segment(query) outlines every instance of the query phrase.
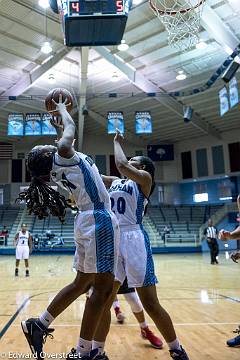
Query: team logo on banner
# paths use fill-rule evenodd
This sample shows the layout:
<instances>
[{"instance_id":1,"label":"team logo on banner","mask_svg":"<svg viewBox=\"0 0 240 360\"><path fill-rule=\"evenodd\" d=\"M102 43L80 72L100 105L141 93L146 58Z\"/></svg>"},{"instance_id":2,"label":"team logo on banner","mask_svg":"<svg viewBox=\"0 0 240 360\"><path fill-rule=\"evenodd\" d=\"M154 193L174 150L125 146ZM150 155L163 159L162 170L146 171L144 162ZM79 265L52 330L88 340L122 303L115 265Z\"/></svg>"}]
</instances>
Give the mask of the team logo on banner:
<instances>
[{"instance_id":1,"label":"team logo on banner","mask_svg":"<svg viewBox=\"0 0 240 360\"><path fill-rule=\"evenodd\" d=\"M220 115L223 116L228 110L229 112L229 104L228 95L226 87L225 87L219 91L220 108Z\"/></svg>"},{"instance_id":2,"label":"team logo on banner","mask_svg":"<svg viewBox=\"0 0 240 360\"><path fill-rule=\"evenodd\" d=\"M152 133L152 122L151 113L148 111L137 111L135 114L135 118L136 134L147 134Z\"/></svg>"},{"instance_id":3,"label":"team logo on banner","mask_svg":"<svg viewBox=\"0 0 240 360\"><path fill-rule=\"evenodd\" d=\"M13 114L9 114L8 119L8 136L23 136L24 125L24 115L19 113L15 113Z\"/></svg>"},{"instance_id":4,"label":"team logo on banner","mask_svg":"<svg viewBox=\"0 0 240 360\"><path fill-rule=\"evenodd\" d=\"M233 77L229 83L229 92L230 104L231 108L238 104L239 100L238 89L238 85L237 81L235 77Z\"/></svg>"},{"instance_id":5,"label":"team logo on banner","mask_svg":"<svg viewBox=\"0 0 240 360\"><path fill-rule=\"evenodd\" d=\"M41 117L40 113L28 113L27 115L26 113L25 124L25 135L30 136L37 136L41 135Z\"/></svg>"},{"instance_id":6,"label":"team logo on banner","mask_svg":"<svg viewBox=\"0 0 240 360\"><path fill-rule=\"evenodd\" d=\"M174 160L174 148L172 144L170 145L166 144L168 145L148 145L147 148L147 153L149 158L154 161L170 161Z\"/></svg>"},{"instance_id":7,"label":"team logo on banner","mask_svg":"<svg viewBox=\"0 0 240 360\"><path fill-rule=\"evenodd\" d=\"M123 113L121 112L109 112L108 115L108 134L115 134L117 128L123 135L124 131L124 124Z\"/></svg>"},{"instance_id":8,"label":"team logo on banner","mask_svg":"<svg viewBox=\"0 0 240 360\"><path fill-rule=\"evenodd\" d=\"M57 134L56 129L52 126L50 122L52 117L50 114L46 113L45 112L42 116L42 135L55 135Z\"/></svg>"}]
</instances>

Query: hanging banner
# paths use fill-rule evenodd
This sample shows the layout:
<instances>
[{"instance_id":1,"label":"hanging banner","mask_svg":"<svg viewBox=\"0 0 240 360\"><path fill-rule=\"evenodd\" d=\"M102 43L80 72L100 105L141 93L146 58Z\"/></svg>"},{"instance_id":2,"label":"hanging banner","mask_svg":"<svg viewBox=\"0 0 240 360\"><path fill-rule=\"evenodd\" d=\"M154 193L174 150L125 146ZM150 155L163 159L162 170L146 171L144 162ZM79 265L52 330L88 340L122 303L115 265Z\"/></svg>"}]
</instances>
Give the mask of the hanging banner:
<instances>
[{"instance_id":1,"label":"hanging banner","mask_svg":"<svg viewBox=\"0 0 240 360\"><path fill-rule=\"evenodd\" d=\"M14 113L8 115L8 136L23 136L24 122L24 115L20 113Z\"/></svg>"},{"instance_id":2,"label":"hanging banner","mask_svg":"<svg viewBox=\"0 0 240 360\"><path fill-rule=\"evenodd\" d=\"M124 124L123 113L121 112L108 112L108 134L115 134L117 128L123 135L124 131Z\"/></svg>"},{"instance_id":3,"label":"hanging banner","mask_svg":"<svg viewBox=\"0 0 240 360\"><path fill-rule=\"evenodd\" d=\"M27 113L25 119L25 135L28 136L40 136L41 134L41 117L40 113Z\"/></svg>"},{"instance_id":4,"label":"hanging banner","mask_svg":"<svg viewBox=\"0 0 240 360\"><path fill-rule=\"evenodd\" d=\"M135 122L136 134L148 134L152 133L152 122L151 113L148 111L137 111L135 114Z\"/></svg>"},{"instance_id":5,"label":"hanging banner","mask_svg":"<svg viewBox=\"0 0 240 360\"><path fill-rule=\"evenodd\" d=\"M228 95L226 87L222 88L219 92L220 108L220 115L222 116L227 112L229 111L229 104Z\"/></svg>"},{"instance_id":6,"label":"hanging banner","mask_svg":"<svg viewBox=\"0 0 240 360\"><path fill-rule=\"evenodd\" d=\"M236 77L234 77L230 80L229 85L229 90L230 106L231 108L235 106L239 102L238 85Z\"/></svg>"},{"instance_id":7,"label":"hanging banner","mask_svg":"<svg viewBox=\"0 0 240 360\"><path fill-rule=\"evenodd\" d=\"M52 126L50 122L52 117L49 113L45 113L43 114L42 115L42 135L57 135L56 129Z\"/></svg>"}]
</instances>

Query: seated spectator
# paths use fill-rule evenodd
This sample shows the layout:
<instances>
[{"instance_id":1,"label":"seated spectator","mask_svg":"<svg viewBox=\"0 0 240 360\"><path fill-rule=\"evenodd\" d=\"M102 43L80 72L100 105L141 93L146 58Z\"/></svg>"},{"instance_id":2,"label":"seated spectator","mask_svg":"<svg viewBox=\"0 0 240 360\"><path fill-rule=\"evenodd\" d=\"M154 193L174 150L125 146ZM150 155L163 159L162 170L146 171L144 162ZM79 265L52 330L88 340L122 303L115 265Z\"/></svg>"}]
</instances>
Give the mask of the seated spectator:
<instances>
[{"instance_id":1,"label":"seated spectator","mask_svg":"<svg viewBox=\"0 0 240 360\"><path fill-rule=\"evenodd\" d=\"M164 245L166 240L166 235L169 234L170 234L170 229L167 224L166 226L165 224L164 230L163 228L162 240L164 241Z\"/></svg>"},{"instance_id":2,"label":"seated spectator","mask_svg":"<svg viewBox=\"0 0 240 360\"><path fill-rule=\"evenodd\" d=\"M1 231L0 236L4 236L5 238L5 246L7 246L8 239L9 233L8 229L7 229L6 225L4 225Z\"/></svg>"}]
</instances>

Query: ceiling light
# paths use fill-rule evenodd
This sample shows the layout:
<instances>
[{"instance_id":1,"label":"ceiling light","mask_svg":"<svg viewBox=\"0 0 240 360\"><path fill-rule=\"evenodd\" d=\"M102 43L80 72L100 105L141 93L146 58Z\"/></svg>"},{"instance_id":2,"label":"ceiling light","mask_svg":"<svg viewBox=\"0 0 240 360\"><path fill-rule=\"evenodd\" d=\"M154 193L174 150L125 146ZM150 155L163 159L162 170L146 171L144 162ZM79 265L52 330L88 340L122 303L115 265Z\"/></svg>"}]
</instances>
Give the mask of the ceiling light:
<instances>
[{"instance_id":1,"label":"ceiling light","mask_svg":"<svg viewBox=\"0 0 240 360\"><path fill-rule=\"evenodd\" d=\"M52 52L53 49L52 48L49 42L47 41L45 41L42 46L41 48L41 52L45 53L43 54L48 54Z\"/></svg>"},{"instance_id":2,"label":"ceiling light","mask_svg":"<svg viewBox=\"0 0 240 360\"><path fill-rule=\"evenodd\" d=\"M118 72L114 72L111 79L112 82L116 82L119 81L119 77L117 73Z\"/></svg>"},{"instance_id":3,"label":"ceiling light","mask_svg":"<svg viewBox=\"0 0 240 360\"><path fill-rule=\"evenodd\" d=\"M51 85L52 84L56 83L56 81L55 77L53 73L50 73L48 77L48 81Z\"/></svg>"},{"instance_id":4,"label":"ceiling light","mask_svg":"<svg viewBox=\"0 0 240 360\"><path fill-rule=\"evenodd\" d=\"M178 71L178 75L176 77L177 80L184 80L188 77L187 76L184 72L185 71L182 70Z\"/></svg>"},{"instance_id":5,"label":"ceiling light","mask_svg":"<svg viewBox=\"0 0 240 360\"><path fill-rule=\"evenodd\" d=\"M198 43L196 44L196 48L200 50L202 50L206 49L208 45L207 44L204 40L200 39Z\"/></svg>"},{"instance_id":6,"label":"ceiling light","mask_svg":"<svg viewBox=\"0 0 240 360\"><path fill-rule=\"evenodd\" d=\"M128 43L127 45L125 40L121 40L121 44L119 44L117 48L118 48L119 51L124 51L128 50L129 46Z\"/></svg>"},{"instance_id":7,"label":"ceiling light","mask_svg":"<svg viewBox=\"0 0 240 360\"><path fill-rule=\"evenodd\" d=\"M133 0L133 5L139 5L142 1L143 0Z\"/></svg>"},{"instance_id":8,"label":"ceiling light","mask_svg":"<svg viewBox=\"0 0 240 360\"><path fill-rule=\"evenodd\" d=\"M49 7L50 5L49 6L49 1L47 0L39 0L38 2L39 6L40 6L45 9Z\"/></svg>"}]
</instances>

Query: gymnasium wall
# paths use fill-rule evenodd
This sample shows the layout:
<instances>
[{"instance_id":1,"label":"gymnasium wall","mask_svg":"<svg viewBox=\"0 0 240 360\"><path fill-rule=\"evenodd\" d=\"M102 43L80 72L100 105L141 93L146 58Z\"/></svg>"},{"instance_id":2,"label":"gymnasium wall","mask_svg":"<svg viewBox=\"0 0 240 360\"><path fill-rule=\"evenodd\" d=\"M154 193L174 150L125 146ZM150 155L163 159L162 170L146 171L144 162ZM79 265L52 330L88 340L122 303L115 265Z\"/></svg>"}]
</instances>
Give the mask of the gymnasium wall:
<instances>
[{"instance_id":1,"label":"gymnasium wall","mask_svg":"<svg viewBox=\"0 0 240 360\"><path fill-rule=\"evenodd\" d=\"M209 195L209 201L216 203L221 202L219 199L219 187L223 181L227 181L224 175L237 176L236 181L240 190L240 172L230 173L229 149L228 144L238 142L239 136L237 131L233 130L222 134L222 141L209 136L205 136L187 140L174 144L175 157L175 161L168 161L156 162L156 178L157 186L152 197L152 204L158 204L160 199L166 203L185 204L189 204L193 203L193 194L196 193L196 186L203 187L207 184ZM97 136L88 134L84 136L83 151L93 157L102 172L109 174L111 173L109 155L113 155L113 137L109 135L103 136ZM12 178L12 160L0 160L1 169L5 169L0 174L0 189L5 184L12 184L10 194L11 203L13 202L19 190L20 185L26 184L25 160L23 158L21 168L22 172L21 181ZM29 138L14 144L13 159L19 159L22 155L26 155L33 146L38 144L53 143L53 138L36 139L34 143L29 142L33 140ZM225 172L215 175L216 166L214 167L212 147L222 146ZM192 173L193 178L185 179L182 178L182 162L181 160L183 152L190 152L192 161ZM137 154L146 154L146 148L139 146L132 145L126 142L124 148L127 156L133 156ZM203 173L207 170L208 176L199 176L197 157L199 162L203 165ZM201 160L202 155L207 159L207 163ZM164 192L164 199L161 198L161 192ZM186 126L191 126L191 124L186 124ZM9 191L7 197L9 200ZM163 189L159 188L161 185Z\"/></svg>"}]
</instances>

